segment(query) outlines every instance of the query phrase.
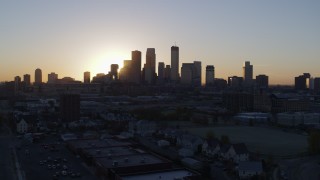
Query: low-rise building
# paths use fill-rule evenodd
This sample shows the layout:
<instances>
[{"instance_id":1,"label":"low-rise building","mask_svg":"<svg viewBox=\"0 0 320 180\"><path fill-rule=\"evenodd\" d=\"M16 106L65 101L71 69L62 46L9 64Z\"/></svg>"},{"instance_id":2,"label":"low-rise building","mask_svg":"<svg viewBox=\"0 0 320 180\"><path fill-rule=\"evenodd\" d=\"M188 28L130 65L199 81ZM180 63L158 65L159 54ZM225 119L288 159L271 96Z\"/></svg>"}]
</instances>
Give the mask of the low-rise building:
<instances>
[{"instance_id":1,"label":"low-rise building","mask_svg":"<svg viewBox=\"0 0 320 180\"><path fill-rule=\"evenodd\" d=\"M216 139L207 139L209 140L205 140L202 146L202 153L208 156L212 157L218 155L220 151L220 142Z\"/></svg>"},{"instance_id":2,"label":"low-rise building","mask_svg":"<svg viewBox=\"0 0 320 180\"><path fill-rule=\"evenodd\" d=\"M258 176L262 175L263 171L262 163L258 161L247 161L245 162L239 162L238 170L238 174L241 180L242 179L248 179L254 176Z\"/></svg>"},{"instance_id":3,"label":"low-rise building","mask_svg":"<svg viewBox=\"0 0 320 180\"><path fill-rule=\"evenodd\" d=\"M27 132L28 132L28 126L27 122L23 119L22 119L18 121L16 125L17 129L17 132L21 134L23 134Z\"/></svg>"}]
</instances>

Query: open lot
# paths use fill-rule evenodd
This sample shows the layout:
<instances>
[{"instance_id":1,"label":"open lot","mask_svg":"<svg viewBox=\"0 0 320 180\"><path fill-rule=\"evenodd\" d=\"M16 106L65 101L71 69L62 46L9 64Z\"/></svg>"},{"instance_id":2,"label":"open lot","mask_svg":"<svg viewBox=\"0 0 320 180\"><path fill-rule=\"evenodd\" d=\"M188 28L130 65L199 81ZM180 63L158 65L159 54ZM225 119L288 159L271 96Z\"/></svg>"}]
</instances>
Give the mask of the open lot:
<instances>
[{"instance_id":1,"label":"open lot","mask_svg":"<svg viewBox=\"0 0 320 180\"><path fill-rule=\"evenodd\" d=\"M200 136L205 137L207 132L213 131L216 137L221 137L221 135L227 135L232 143L245 143L251 152L258 152L262 154L280 156L287 156L296 155L307 151L307 136L286 132L280 130L268 128L260 127L233 126L231 127L207 127L185 128L189 132Z\"/></svg>"}]
</instances>

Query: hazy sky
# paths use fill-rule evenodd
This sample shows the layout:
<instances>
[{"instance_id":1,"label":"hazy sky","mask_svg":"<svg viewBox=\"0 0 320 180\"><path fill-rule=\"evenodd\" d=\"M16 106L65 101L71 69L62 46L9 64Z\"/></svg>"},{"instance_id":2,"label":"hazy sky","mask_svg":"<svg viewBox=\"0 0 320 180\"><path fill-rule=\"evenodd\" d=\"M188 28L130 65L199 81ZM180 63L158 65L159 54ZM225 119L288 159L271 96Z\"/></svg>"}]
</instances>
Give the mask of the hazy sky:
<instances>
[{"instance_id":1,"label":"hazy sky","mask_svg":"<svg viewBox=\"0 0 320 180\"><path fill-rule=\"evenodd\" d=\"M313 77L320 77L320 1L288 0L234 0L226 1L200 0L113 0L56 0L52 1L36 0L21 1L8 0L0 2L0 81L11 80L17 75L30 74L33 82L35 68L41 68L43 72L43 78L47 82L47 74L51 72L59 73L59 78L70 76L83 81L83 71L91 71L92 75L102 72L107 74L111 63L118 63L121 67L124 59L131 59L131 50L142 50L142 62L145 62L146 49L152 47L156 49L157 62L162 61L170 65L170 47L176 43L180 48L180 68L182 62L202 61L203 72L206 65L214 65L216 69L216 77L223 78L234 75L242 76L242 63L248 59L254 66L254 76L260 74L268 74L271 84L293 84L293 77L309 71Z\"/></svg>"}]
</instances>

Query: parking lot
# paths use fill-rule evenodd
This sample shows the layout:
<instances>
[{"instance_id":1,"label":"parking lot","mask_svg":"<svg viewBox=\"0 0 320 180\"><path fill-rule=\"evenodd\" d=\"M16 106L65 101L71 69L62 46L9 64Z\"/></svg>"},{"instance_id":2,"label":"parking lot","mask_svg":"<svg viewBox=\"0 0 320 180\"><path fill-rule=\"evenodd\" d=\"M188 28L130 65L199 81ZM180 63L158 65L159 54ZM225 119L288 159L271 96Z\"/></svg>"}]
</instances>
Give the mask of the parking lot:
<instances>
[{"instance_id":1,"label":"parking lot","mask_svg":"<svg viewBox=\"0 0 320 180\"><path fill-rule=\"evenodd\" d=\"M23 173L26 179L97 179L89 170L84 164L81 159L72 154L59 139L58 137L50 136L42 139L36 143L25 142L27 141L23 139L18 140L19 144L17 147L17 152Z\"/></svg>"}]
</instances>

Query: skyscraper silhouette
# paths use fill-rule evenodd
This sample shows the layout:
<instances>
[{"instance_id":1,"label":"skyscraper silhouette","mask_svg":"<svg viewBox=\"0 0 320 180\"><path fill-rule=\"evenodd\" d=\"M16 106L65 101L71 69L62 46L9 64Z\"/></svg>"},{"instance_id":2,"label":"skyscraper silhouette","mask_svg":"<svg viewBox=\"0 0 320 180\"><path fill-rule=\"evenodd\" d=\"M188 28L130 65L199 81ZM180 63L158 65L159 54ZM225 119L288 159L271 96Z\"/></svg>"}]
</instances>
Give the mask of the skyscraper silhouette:
<instances>
[{"instance_id":1,"label":"skyscraper silhouette","mask_svg":"<svg viewBox=\"0 0 320 180\"><path fill-rule=\"evenodd\" d=\"M31 84L31 79L30 74L25 74L23 77L23 81L25 86L30 86Z\"/></svg>"},{"instance_id":2,"label":"skyscraper silhouette","mask_svg":"<svg viewBox=\"0 0 320 180\"><path fill-rule=\"evenodd\" d=\"M56 82L58 79L58 74L57 74L53 72L49 74L48 75L48 83L51 84L56 83Z\"/></svg>"},{"instance_id":3,"label":"skyscraper silhouette","mask_svg":"<svg viewBox=\"0 0 320 180\"><path fill-rule=\"evenodd\" d=\"M243 78L245 85L251 85L253 81L253 65L250 65L250 61L245 61L243 68Z\"/></svg>"},{"instance_id":4,"label":"skyscraper silhouette","mask_svg":"<svg viewBox=\"0 0 320 180\"><path fill-rule=\"evenodd\" d=\"M38 68L35 70L35 84L41 84L42 82L42 70Z\"/></svg>"},{"instance_id":5,"label":"skyscraper silhouette","mask_svg":"<svg viewBox=\"0 0 320 180\"><path fill-rule=\"evenodd\" d=\"M137 83L135 84L139 84L141 80L141 52L137 50L133 51L132 52L132 59L131 66L132 74L130 73L132 76L130 78L130 82Z\"/></svg>"},{"instance_id":6,"label":"skyscraper silhouette","mask_svg":"<svg viewBox=\"0 0 320 180\"><path fill-rule=\"evenodd\" d=\"M159 62L158 65L158 81L159 83L163 83L165 78L165 63L163 62Z\"/></svg>"},{"instance_id":7,"label":"skyscraper silhouette","mask_svg":"<svg viewBox=\"0 0 320 180\"><path fill-rule=\"evenodd\" d=\"M90 83L91 80L90 73L91 72L87 71L85 72L84 73L84 83Z\"/></svg>"},{"instance_id":8,"label":"skyscraper silhouette","mask_svg":"<svg viewBox=\"0 0 320 180\"><path fill-rule=\"evenodd\" d=\"M171 49L171 69L170 76L171 81L176 82L179 80L179 47L175 46L172 46Z\"/></svg>"},{"instance_id":9,"label":"skyscraper silhouette","mask_svg":"<svg viewBox=\"0 0 320 180\"><path fill-rule=\"evenodd\" d=\"M206 68L206 85L212 85L214 83L215 73L215 69L213 65L207 65Z\"/></svg>"},{"instance_id":10,"label":"skyscraper silhouette","mask_svg":"<svg viewBox=\"0 0 320 180\"><path fill-rule=\"evenodd\" d=\"M145 71L145 75L144 80L149 84L153 84L155 81L155 68L156 58L155 49L153 48L147 48L146 57Z\"/></svg>"}]
</instances>

